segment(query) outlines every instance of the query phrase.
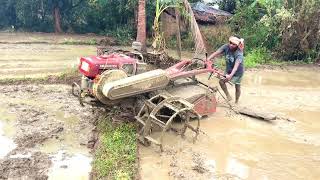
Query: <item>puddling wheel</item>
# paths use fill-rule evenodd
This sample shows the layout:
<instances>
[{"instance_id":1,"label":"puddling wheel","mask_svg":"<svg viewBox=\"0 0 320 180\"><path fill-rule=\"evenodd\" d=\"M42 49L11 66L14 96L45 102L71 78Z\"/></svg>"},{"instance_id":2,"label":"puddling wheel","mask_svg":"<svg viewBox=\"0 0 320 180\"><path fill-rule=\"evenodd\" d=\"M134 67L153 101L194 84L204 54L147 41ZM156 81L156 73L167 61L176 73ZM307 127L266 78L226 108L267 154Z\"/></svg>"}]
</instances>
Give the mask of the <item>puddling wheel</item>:
<instances>
[{"instance_id":1,"label":"puddling wheel","mask_svg":"<svg viewBox=\"0 0 320 180\"><path fill-rule=\"evenodd\" d=\"M102 92L102 90L105 84L121 79L126 78L127 76L127 75L124 71L120 70L107 70L102 73L98 79L98 81L93 84L93 93L98 100L104 104L108 105L112 105L116 104L120 102L120 100L111 100L105 96Z\"/></svg>"},{"instance_id":2,"label":"puddling wheel","mask_svg":"<svg viewBox=\"0 0 320 180\"><path fill-rule=\"evenodd\" d=\"M144 105L141 109L136 117L137 121L141 124L141 128L139 132L138 137L139 141L146 145L150 145L150 142L160 146L161 151L163 151L163 139L164 133L169 130L173 130L183 137L187 129L189 129L195 133L194 139L195 141L199 133L200 120L200 116L193 109L193 105L183 99L179 97L173 97L167 94L159 94L146 101ZM158 140L150 136L152 131L156 129L156 128L160 128L161 134ZM190 123L191 117L198 121L194 128ZM177 128L173 126L174 121L180 121L180 126L181 127Z\"/></svg>"}]
</instances>

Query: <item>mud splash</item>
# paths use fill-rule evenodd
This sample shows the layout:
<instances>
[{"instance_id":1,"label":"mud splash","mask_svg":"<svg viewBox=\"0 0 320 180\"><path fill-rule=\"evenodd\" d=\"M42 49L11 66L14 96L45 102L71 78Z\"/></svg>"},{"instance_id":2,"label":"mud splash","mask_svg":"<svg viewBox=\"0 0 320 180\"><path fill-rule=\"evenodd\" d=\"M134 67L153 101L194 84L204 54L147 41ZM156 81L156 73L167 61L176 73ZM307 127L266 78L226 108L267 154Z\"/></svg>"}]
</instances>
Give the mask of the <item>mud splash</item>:
<instances>
[{"instance_id":1,"label":"mud splash","mask_svg":"<svg viewBox=\"0 0 320 180\"><path fill-rule=\"evenodd\" d=\"M243 87L243 94L239 105L248 107L255 106L279 115L290 118L290 121L281 120L270 123L238 115L225 108L222 98L218 98L220 103L216 113L201 121L200 126L204 133L200 134L194 145L192 142L192 133L184 139L171 132L165 135L165 152L161 153L157 146L146 147L140 146L141 166L141 172L142 179L262 179L317 179L320 175L318 168L320 164L319 128L320 97L319 90L320 79L318 72L299 71L273 72L247 72ZM206 81L207 76L203 76L201 80ZM210 81L212 87L217 81ZM260 81L254 79L262 79Z\"/></svg>"}]
</instances>

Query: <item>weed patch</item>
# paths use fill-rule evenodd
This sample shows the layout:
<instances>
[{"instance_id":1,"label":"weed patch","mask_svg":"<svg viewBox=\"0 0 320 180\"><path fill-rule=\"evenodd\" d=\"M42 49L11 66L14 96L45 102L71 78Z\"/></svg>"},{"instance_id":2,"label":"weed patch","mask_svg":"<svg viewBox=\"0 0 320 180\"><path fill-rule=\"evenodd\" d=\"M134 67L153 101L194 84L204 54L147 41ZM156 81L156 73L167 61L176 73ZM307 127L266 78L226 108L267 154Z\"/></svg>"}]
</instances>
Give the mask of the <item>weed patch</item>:
<instances>
[{"instance_id":1,"label":"weed patch","mask_svg":"<svg viewBox=\"0 0 320 180\"><path fill-rule=\"evenodd\" d=\"M135 125L128 123L124 123L116 125L112 124L108 118L103 118L105 119L100 120L98 127L101 134L100 137L100 143L98 149L96 150L95 157L93 164L94 171L98 179L102 178L111 179L133 179L136 173L136 161L137 147Z\"/></svg>"},{"instance_id":2,"label":"weed patch","mask_svg":"<svg viewBox=\"0 0 320 180\"><path fill-rule=\"evenodd\" d=\"M75 82L79 83L81 77L76 68L72 68L58 74L53 75L49 75L36 77L20 77L12 78L0 79L0 84L2 85L6 85L11 84L9 85L16 84L14 85L21 84L30 84L34 83L47 84L53 83L70 84L73 82Z\"/></svg>"},{"instance_id":3,"label":"weed patch","mask_svg":"<svg viewBox=\"0 0 320 180\"><path fill-rule=\"evenodd\" d=\"M270 53L264 48L258 48L254 49L247 54L246 54L244 62L245 62L245 67L250 68L252 68L262 64L267 64L271 62L272 61L274 61Z\"/></svg>"},{"instance_id":4,"label":"weed patch","mask_svg":"<svg viewBox=\"0 0 320 180\"><path fill-rule=\"evenodd\" d=\"M68 45L96 45L98 44L96 39L91 39L84 41L82 41L70 39L68 40L66 40L61 43L61 44Z\"/></svg>"}]
</instances>

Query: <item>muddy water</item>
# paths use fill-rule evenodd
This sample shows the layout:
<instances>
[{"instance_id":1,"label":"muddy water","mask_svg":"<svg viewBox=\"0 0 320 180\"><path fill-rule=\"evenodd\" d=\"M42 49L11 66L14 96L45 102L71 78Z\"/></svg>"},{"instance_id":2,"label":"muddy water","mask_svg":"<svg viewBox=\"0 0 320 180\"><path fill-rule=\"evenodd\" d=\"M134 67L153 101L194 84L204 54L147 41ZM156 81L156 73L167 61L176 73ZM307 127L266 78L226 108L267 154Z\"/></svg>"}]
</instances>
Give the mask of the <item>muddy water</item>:
<instances>
[{"instance_id":1,"label":"muddy water","mask_svg":"<svg viewBox=\"0 0 320 180\"><path fill-rule=\"evenodd\" d=\"M66 156L64 151L59 151L58 153L54 155L52 159L53 163L53 167L49 170L49 180L51 179L54 180L59 179L63 180L76 179L82 180L89 179L88 177L89 177L88 173L91 172L91 164L90 164L92 159L85 155L77 153L78 154L74 154L70 157L64 157Z\"/></svg>"},{"instance_id":2,"label":"muddy water","mask_svg":"<svg viewBox=\"0 0 320 180\"><path fill-rule=\"evenodd\" d=\"M0 86L0 115L0 141L1 145L0 152L0 161L10 162L15 167L6 169L4 172L14 175L10 178L23 178L16 174L12 174L20 161L14 159L30 159L37 158L30 155L39 152L45 154L39 162L46 161L45 157L47 157L49 162L46 176L50 179L88 179L91 171L91 165L92 157L87 146L93 125L89 121L94 117L87 107L81 108L77 99L70 95L70 87L66 85L23 85L19 86ZM33 169L26 167L23 173L27 173ZM41 164L34 163L35 168L40 168ZM47 169L44 169L40 172L45 173ZM28 178L34 178L33 176Z\"/></svg>"},{"instance_id":3,"label":"muddy water","mask_svg":"<svg viewBox=\"0 0 320 180\"><path fill-rule=\"evenodd\" d=\"M59 139L49 139L42 144L39 148L41 151L50 154L52 159L53 165L50 169L48 174L49 178L53 180L58 179L64 180L73 179L88 179L89 175L91 171L91 163L92 159L88 149L80 144L82 143L79 138L80 134L72 130L78 124L80 120L77 116L73 115L67 114L61 111L56 111L55 116L60 120L64 122L65 126L64 132L62 132ZM81 133L89 134L91 132L88 130Z\"/></svg>"},{"instance_id":4,"label":"muddy water","mask_svg":"<svg viewBox=\"0 0 320 180\"><path fill-rule=\"evenodd\" d=\"M314 88L319 88L320 86L319 82L320 76L320 75L317 70L311 69L304 69L299 69L291 70L275 71L269 70L265 71L251 72L245 74L245 78L243 84L246 86L278 86L293 87Z\"/></svg>"},{"instance_id":5,"label":"muddy water","mask_svg":"<svg viewBox=\"0 0 320 180\"><path fill-rule=\"evenodd\" d=\"M58 119L62 120L65 124L66 129L61 135L59 139L50 139L45 142L40 146L40 150L44 152L52 154L53 165L49 171L49 179L59 179L63 180L74 179L88 179L89 172L91 172L91 163L92 159L88 149L81 145L79 138L80 135L71 129L76 127L74 126L79 123L79 118L74 115L66 114L60 111L54 113ZM84 131L84 133L89 134L89 131Z\"/></svg>"},{"instance_id":6,"label":"muddy water","mask_svg":"<svg viewBox=\"0 0 320 180\"><path fill-rule=\"evenodd\" d=\"M87 147L89 138L93 125L89 122L91 118L87 112L89 112L89 108L80 108L79 104L76 99L69 94L70 90L70 86L57 85L39 86L35 85L25 86L0 86L0 168L1 174L0 178L26 179L20 175L26 174L28 179L42 179L45 175L50 179L88 179L91 168L91 155ZM96 46L76 45L36 44L4 44L0 43L0 79L12 78L39 77L56 74L67 71L78 64L78 58L82 56L94 55L96 52ZM25 35L18 34L16 35L11 34L7 35L0 33L0 41L11 42L11 41L24 42L50 42L54 41L61 42L74 39L79 41L79 37L61 37ZM29 165L25 165L24 161L31 161L35 163ZM86 37L80 37L80 39L86 41Z\"/></svg>"},{"instance_id":7,"label":"muddy water","mask_svg":"<svg viewBox=\"0 0 320 180\"><path fill-rule=\"evenodd\" d=\"M16 148L16 144L14 142L11 138L12 138L15 132L14 123L15 125L15 117L14 115L9 113L4 109L0 109L0 142L1 146L0 151L0 158L2 158L12 150L15 148Z\"/></svg>"},{"instance_id":8,"label":"muddy water","mask_svg":"<svg viewBox=\"0 0 320 180\"><path fill-rule=\"evenodd\" d=\"M16 147L16 146L13 141L14 140L12 140L4 134L3 130L5 127L1 121L0 123L0 142L2 147L0 151L0 158L2 158L12 150Z\"/></svg>"},{"instance_id":9,"label":"muddy water","mask_svg":"<svg viewBox=\"0 0 320 180\"><path fill-rule=\"evenodd\" d=\"M319 70L309 69L295 69L291 71L283 71L271 70L267 72L247 72L244 80L241 101L239 106L262 109L290 119L290 121L284 120L269 122L258 120L235 114L226 107L219 96L219 106L216 113L202 120L200 125L202 132L194 145L192 142L192 133L190 132L184 140L173 133L165 134L165 152L160 153L158 147L154 146L147 148L140 145L141 165L141 173L142 179L255 179L317 179L320 175L319 169L320 165L320 81ZM210 81L212 86L217 85L216 79ZM206 81L207 76L200 76L201 81Z\"/></svg>"}]
</instances>

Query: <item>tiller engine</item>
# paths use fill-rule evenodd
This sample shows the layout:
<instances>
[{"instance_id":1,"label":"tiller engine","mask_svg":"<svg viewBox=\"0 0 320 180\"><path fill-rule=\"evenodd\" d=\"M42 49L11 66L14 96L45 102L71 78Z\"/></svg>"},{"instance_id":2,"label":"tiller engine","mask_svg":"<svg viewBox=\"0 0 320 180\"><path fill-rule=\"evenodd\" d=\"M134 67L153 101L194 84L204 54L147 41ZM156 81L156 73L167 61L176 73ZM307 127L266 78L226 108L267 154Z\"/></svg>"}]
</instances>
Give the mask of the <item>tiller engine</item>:
<instances>
[{"instance_id":1,"label":"tiller engine","mask_svg":"<svg viewBox=\"0 0 320 180\"><path fill-rule=\"evenodd\" d=\"M216 88L212 88L198 81L194 76L198 74L207 73L215 74L219 77L223 76L218 70L212 67L212 62L208 60L195 59L191 60L184 60L164 70L160 69L150 70L148 64L143 62L129 53L117 53L104 54L98 56L84 57L80 59L79 70L82 74L81 85L73 83L73 94L78 96L81 104L88 101L84 100L89 96L90 102L97 101L105 105L113 105L122 100L139 95L152 94L154 97L144 96L151 99L146 100L136 117L141 126L139 134L139 139L145 144L153 142L162 148L162 135L159 141L151 137L150 133L156 129L160 129L163 132L171 129L183 135L188 128L194 132L196 138L199 133L199 120L201 116L210 114L216 112L216 100L215 96ZM176 121L182 122L182 127L177 129L171 125ZM198 122L194 128L190 123L191 119L196 119Z\"/></svg>"}]
</instances>

